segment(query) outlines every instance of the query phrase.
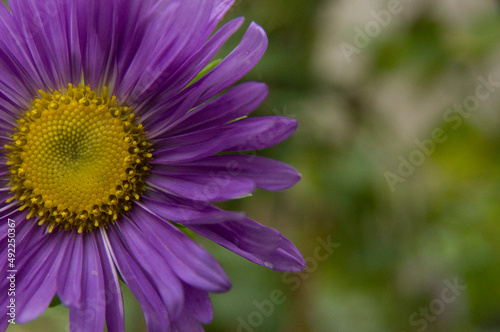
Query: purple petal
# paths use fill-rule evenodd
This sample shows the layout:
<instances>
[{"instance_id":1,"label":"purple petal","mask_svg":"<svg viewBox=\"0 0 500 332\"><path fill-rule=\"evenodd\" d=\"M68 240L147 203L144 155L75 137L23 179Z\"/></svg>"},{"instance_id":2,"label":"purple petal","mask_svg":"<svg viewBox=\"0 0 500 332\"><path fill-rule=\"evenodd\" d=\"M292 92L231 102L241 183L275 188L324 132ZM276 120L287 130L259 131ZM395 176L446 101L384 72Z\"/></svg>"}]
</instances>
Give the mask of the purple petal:
<instances>
[{"instance_id":1,"label":"purple petal","mask_svg":"<svg viewBox=\"0 0 500 332\"><path fill-rule=\"evenodd\" d=\"M169 331L171 325L170 320L170 314L153 282L136 259L131 254L128 248L123 241L114 227L110 227L107 232L101 232L105 245L110 252L122 278L135 296L142 308L145 318L148 331L161 331L165 330Z\"/></svg>"},{"instance_id":2,"label":"purple petal","mask_svg":"<svg viewBox=\"0 0 500 332\"><path fill-rule=\"evenodd\" d=\"M205 93L199 98L201 103L215 96L233 84L241 78L253 68L261 58L267 48L268 42L265 32L261 27L254 22L252 22L246 32L240 43L224 60L205 76L191 86L186 90L202 89Z\"/></svg>"},{"instance_id":3,"label":"purple petal","mask_svg":"<svg viewBox=\"0 0 500 332\"><path fill-rule=\"evenodd\" d=\"M35 36L32 40L45 39L47 44L40 43L38 48L40 54L45 54L53 69L56 83L58 88L66 87L68 83L73 83L77 84L81 81L82 67L82 62L77 37L76 24L72 24L71 20L76 16L76 7L73 1L47 0L42 2L34 0L31 0L32 5L40 26L40 36Z\"/></svg>"},{"instance_id":4,"label":"purple petal","mask_svg":"<svg viewBox=\"0 0 500 332\"><path fill-rule=\"evenodd\" d=\"M195 318L199 321L203 323L207 324L211 322L213 318L213 309L211 301L209 296L206 291L197 289L185 284L184 289L186 295L186 299L185 310L191 314Z\"/></svg>"},{"instance_id":5,"label":"purple petal","mask_svg":"<svg viewBox=\"0 0 500 332\"><path fill-rule=\"evenodd\" d=\"M187 227L198 232L198 230L206 230L206 232L211 232L212 238L203 234L202 235L220 244L218 241L227 240L227 245L230 245L229 249L233 251L239 249L260 255L265 255L276 250L281 245L281 235L277 230L267 227L247 218L242 221L221 223L214 225L201 225L189 226Z\"/></svg>"},{"instance_id":6,"label":"purple petal","mask_svg":"<svg viewBox=\"0 0 500 332\"><path fill-rule=\"evenodd\" d=\"M266 97L268 93L268 89L265 84L256 82L246 82L232 88L221 96L189 112L177 124L168 130L169 136L183 134L223 125L233 120L246 116L258 107Z\"/></svg>"},{"instance_id":7,"label":"purple petal","mask_svg":"<svg viewBox=\"0 0 500 332\"><path fill-rule=\"evenodd\" d=\"M5 87L11 87L4 90L2 89L9 99L11 101L25 99L18 103L28 105L28 100L23 98L36 94L36 90L47 86L42 81L39 71L33 61L33 57L25 39L33 38L33 34L38 28L34 22L30 22L26 25L19 24L17 20L5 6L0 6L0 67L3 73L1 81L5 83L1 85Z\"/></svg>"},{"instance_id":8,"label":"purple petal","mask_svg":"<svg viewBox=\"0 0 500 332\"><path fill-rule=\"evenodd\" d=\"M219 187L223 187L230 183L230 180L239 179L248 179L253 181L257 187L268 190L283 190L292 186L300 180L300 174L293 168L283 163L267 158L250 155L219 155L209 157L189 163L182 164L162 165L156 165L151 173L174 177L195 174L209 177L215 183L220 183Z\"/></svg>"},{"instance_id":9,"label":"purple petal","mask_svg":"<svg viewBox=\"0 0 500 332\"><path fill-rule=\"evenodd\" d=\"M226 221L243 219L246 215L244 213L223 211L219 211L198 206L190 206L173 202L169 203L165 202L165 199L159 200L142 196L142 202L135 202L149 213L155 215L160 218L186 225L189 224L201 224L218 223Z\"/></svg>"},{"instance_id":10,"label":"purple petal","mask_svg":"<svg viewBox=\"0 0 500 332\"><path fill-rule=\"evenodd\" d=\"M1 321L0 322L0 331L5 331L8 327L9 325L10 327L9 317L8 316L5 317L8 317L8 318ZM7 301L6 304L7 306Z\"/></svg>"},{"instance_id":11,"label":"purple petal","mask_svg":"<svg viewBox=\"0 0 500 332\"><path fill-rule=\"evenodd\" d=\"M142 45L128 52L133 60L128 64L120 64L124 68L128 68L127 76L119 80L123 82L136 82L146 72L152 72L154 67L154 77L158 72L162 78L178 76L174 73L203 43L212 6L211 1L201 0L182 0L175 8L169 3L158 2L152 10L154 14L148 19L153 22L147 22L148 27L154 29L147 32L148 37L141 40ZM129 84L126 90L121 89L118 93L122 95L132 95L135 100L144 92L141 83L133 93ZM155 95L160 91L165 91L163 84L155 88ZM177 86L168 84L169 91ZM171 24L174 28L166 30Z\"/></svg>"},{"instance_id":12,"label":"purple petal","mask_svg":"<svg viewBox=\"0 0 500 332\"><path fill-rule=\"evenodd\" d=\"M63 6L55 0L48 0L41 2L37 2L33 0L26 0L24 1L15 1L9 3L13 16L24 33L26 44L30 53L34 68L36 68L45 87L56 88L68 82L67 77L61 77L60 74L67 74L68 68L60 67L56 65L61 61L61 54L66 56L65 47L67 50L67 38L65 35L65 29L60 24L64 18L59 19L58 17L65 17L66 13ZM54 36L52 33L52 28L58 32Z\"/></svg>"},{"instance_id":13,"label":"purple petal","mask_svg":"<svg viewBox=\"0 0 500 332\"><path fill-rule=\"evenodd\" d=\"M141 265L142 270L146 272L155 287L159 293L169 312L171 319L175 319L180 313L183 306L184 296L181 283L171 269L167 261L162 256L158 249L164 250L155 246L149 241L147 236L128 218L124 218L124 222L117 224L112 231L120 231L117 234L128 247L130 252Z\"/></svg>"},{"instance_id":14,"label":"purple petal","mask_svg":"<svg viewBox=\"0 0 500 332\"><path fill-rule=\"evenodd\" d=\"M264 53L267 47L267 38L263 29L253 22L252 22L239 45L220 63L207 74L190 86L182 91L178 98L182 99L186 96L197 96L197 105L200 105L218 94L229 87L245 75L260 59ZM169 121L160 128L151 131L151 137L159 137L167 132L169 128ZM188 112L183 110L182 116ZM174 105L180 102L171 102Z\"/></svg>"},{"instance_id":15,"label":"purple petal","mask_svg":"<svg viewBox=\"0 0 500 332\"><path fill-rule=\"evenodd\" d=\"M14 220L15 222L16 238L16 242L20 241L24 236L28 228L33 225L27 225L28 222L24 221L29 211L23 211L21 212L15 209L8 214L4 214L0 219L5 221L0 224L0 248L5 251L6 256L7 254L7 250L8 232L9 224L8 219ZM3 264L7 265L7 261L5 261L0 263L0 267Z\"/></svg>"},{"instance_id":16,"label":"purple petal","mask_svg":"<svg viewBox=\"0 0 500 332\"><path fill-rule=\"evenodd\" d=\"M102 237L97 240L100 256L102 260L103 273L105 284L106 321L107 329L110 332L125 332L124 319L124 310L120 284L115 266L109 249L104 242ZM105 230L101 228L101 236Z\"/></svg>"},{"instance_id":17,"label":"purple petal","mask_svg":"<svg viewBox=\"0 0 500 332\"><path fill-rule=\"evenodd\" d=\"M26 216L28 215L29 211L26 210L22 211L18 211L18 209L14 209L7 214L4 214L0 219L6 220L9 218L15 221L16 237L16 245L22 242L26 236L36 224L36 221L30 220L26 220ZM8 223L0 223L0 230L5 231L1 233L0 248L4 248L7 253L7 238L8 232L7 233ZM0 264L7 264L7 262L1 262L0 260Z\"/></svg>"},{"instance_id":18,"label":"purple petal","mask_svg":"<svg viewBox=\"0 0 500 332\"><path fill-rule=\"evenodd\" d=\"M125 68L133 68L132 63L139 52L150 52L150 47L142 44L158 39L154 36L146 36L147 31L152 13L152 7L156 1L151 0L135 1L131 0L111 1L81 1L77 1L76 16L78 27L81 58L85 60L83 64L83 72L86 84L90 85L93 90L101 90L105 84L113 90L120 90L119 83L124 82L123 75L128 72Z\"/></svg>"},{"instance_id":19,"label":"purple petal","mask_svg":"<svg viewBox=\"0 0 500 332\"><path fill-rule=\"evenodd\" d=\"M77 26L80 57L83 61L83 73L86 83L90 85L92 89L98 89L102 76L108 77L112 76L109 71L114 69L115 65L112 58L116 56L115 50L118 37L120 37L118 33L123 26L123 22L118 21L118 10L116 1L76 1L76 18L75 23ZM125 17L126 11L125 6L120 11ZM134 26L135 21L130 21L131 26Z\"/></svg>"},{"instance_id":20,"label":"purple petal","mask_svg":"<svg viewBox=\"0 0 500 332\"><path fill-rule=\"evenodd\" d=\"M73 233L68 235L72 240L70 245L67 247L66 257L61 264L60 272L57 277L57 292L62 303L67 306L80 307L81 305L81 288L83 273L84 256L83 251L83 236L77 236L74 231Z\"/></svg>"},{"instance_id":21,"label":"purple petal","mask_svg":"<svg viewBox=\"0 0 500 332\"><path fill-rule=\"evenodd\" d=\"M7 200L10 195L4 195L4 196L1 202L0 203L0 214L2 217L2 219L7 215L11 214L14 211L18 210L19 206L19 202L15 201L14 201L10 203L6 203Z\"/></svg>"},{"instance_id":22,"label":"purple petal","mask_svg":"<svg viewBox=\"0 0 500 332\"><path fill-rule=\"evenodd\" d=\"M216 153L222 150L227 144L226 139L220 139L224 133L224 129L220 128L213 128L215 129L210 129L167 138L154 141L155 155L155 159L151 162L161 164L165 163L186 162L202 158ZM229 135L224 135L225 138Z\"/></svg>"},{"instance_id":23,"label":"purple petal","mask_svg":"<svg viewBox=\"0 0 500 332\"><path fill-rule=\"evenodd\" d=\"M300 253L292 243L275 230L262 225L250 219L246 219L243 221L229 222L213 225L189 225L188 228L253 262L270 268L277 271L286 272L295 272L302 271L305 267L305 262Z\"/></svg>"},{"instance_id":24,"label":"purple petal","mask_svg":"<svg viewBox=\"0 0 500 332\"><path fill-rule=\"evenodd\" d=\"M239 135L233 135L232 146L226 147L224 151L239 151L237 152L257 150L269 147L277 144L283 141L293 134L297 127L297 120L279 116L268 116L266 117L261 117L244 119L236 122L233 125L233 130Z\"/></svg>"},{"instance_id":25,"label":"purple petal","mask_svg":"<svg viewBox=\"0 0 500 332\"><path fill-rule=\"evenodd\" d=\"M231 286L230 282L222 268L214 258L200 246L168 222L161 220L141 209L133 209L130 214L141 230L151 242L161 249L161 253L168 262L170 266L181 280L192 286L212 292L223 292L228 290Z\"/></svg>"},{"instance_id":26,"label":"purple petal","mask_svg":"<svg viewBox=\"0 0 500 332\"><path fill-rule=\"evenodd\" d=\"M180 318L176 320L174 324L174 331L179 331L200 332L204 332L204 329L200 322L188 313L184 311Z\"/></svg>"},{"instance_id":27,"label":"purple petal","mask_svg":"<svg viewBox=\"0 0 500 332\"><path fill-rule=\"evenodd\" d=\"M147 86L147 90L151 97L145 99L143 91L138 99L142 99L141 104L137 109L144 123L153 131L161 128L165 130L173 125L172 123L185 114L193 107L199 96L199 93L188 94L187 97L195 96L188 108L174 107L187 96L181 93L178 97L179 92L187 86L195 77L209 62L232 34L242 25L243 19L233 19L225 25L212 36L209 41L187 59L181 66L177 66L174 73L168 73L159 69L153 70L153 67L149 66L145 76L143 73L141 80L146 81L138 86ZM156 106L150 108L152 97L157 99ZM150 79L154 74L155 80ZM142 110L147 110L143 115ZM152 71L151 75L147 75ZM157 92L161 92L160 96Z\"/></svg>"},{"instance_id":28,"label":"purple petal","mask_svg":"<svg viewBox=\"0 0 500 332\"><path fill-rule=\"evenodd\" d=\"M232 6L234 4L235 0L215 0L213 8L211 13L209 26L207 30L212 31L221 20L224 16L229 10Z\"/></svg>"},{"instance_id":29,"label":"purple petal","mask_svg":"<svg viewBox=\"0 0 500 332\"><path fill-rule=\"evenodd\" d=\"M176 28L181 17L177 14L181 5L180 1L158 1L155 5L151 12L146 15L144 24L148 29L147 34L152 37L135 40L134 47L129 49L128 54L125 58L130 62L127 70L122 73L116 87L116 94L125 98L127 103L138 105L147 96L145 93L151 86L156 87L154 83L163 70L163 66L167 66L173 59L162 56L165 50L169 50L177 38L176 33L169 33L169 31L176 32ZM136 111L139 113L140 107L136 106Z\"/></svg>"},{"instance_id":30,"label":"purple petal","mask_svg":"<svg viewBox=\"0 0 500 332\"><path fill-rule=\"evenodd\" d=\"M209 175L197 174L185 174L173 176L165 176L162 174L154 173L149 176L147 182L157 188L161 188L166 192L182 197L186 197L193 200L200 201L222 201L242 197L254 191L255 187L254 182L248 179L240 178L227 178L224 182L218 181Z\"/></svg>"},{"instance_id":31,"label":"purple petal","mask_svg":"<svg viewBox=\"0 0 500 332\"><path fill-rule=\"evenodd\" d=\"M43 86L40 82L36 82L32 79L37 76L36 72L30 69L27 61L23 61L20 50L14 45L14 41L6 40L11 38L9 30L1 23L5 23L5 15L10 16L10 13L4 8L0 8L0 35L5 37L0 39L0 71L4 74L0 78L0 85L2 93L0 104L3 112L8 111L8 114L20 113L19 110L29 108L31 97L36 94L36 86ZM0 123L0 127L5 128L6 121L2 120ZM7 11L7 14L3 12Z\"/></svg>"},{"instance_id":32,"label":"purple petal","mask_svg":"<svg viewBox=\"0 0 500 332\"><path fill-rule=\"evenodd\" d=\"M160 254L157 249L146 237L133 221L124 217L123 221L108 229L109 241L114 254L114 260L124 280L137 298L143 309L148 324L162 324L168 326L172 320L179 316L184 304L184 296L181 282L173 272L167 262Z\"/></svg>"},{"instance_id":33,"label":"purple petal","mask_svg":"<svg viewBox=\"0 0 500 332\"><path fill-rule=\"evenodd\" d=\"M16 294L16 305L18 306L17 321L23 323L35 319L44 312L52 300L56 292L56 277L59 266L64 256L65 249L68 244L68 239L64 237L63 233L48 236L42 232L42 229L35 224L28 232L22 241L17 242L17 256L16 265L17 270L16 279L16 289L20 290Z\"/></svg>"},{"instance_id":34,"label":"purple petal","mask_svg":"<svg viewBox=\"0 0 500 332\"><path fill-rule=\"evenodd\" d=\"M84 331L102 331L104 326L105 316L105 300L104 296L105 292L102 266L94 232L87 234L77 234L83 238L83 250L85 259L82 261L83 265L81 283L75 287L81 287L81 308L75 307L70 307L70 330L75 332Z\"/></svg>"},{"instance_id":35,"label":"purple petal","mask_svg":"<svg viewBox=\"0 0 500 332\"><path fill-rule=\"evenodd\" d=\"M176 163L184 163L207 157L216 153L226 151L247 151L265 148L279 143L287 138L295 131L297 124L295 120L284 117L276 116L270 116L266 117L248 118L221 127L203 130L188 134L176 136L158 140L154 143L155 153L155 158L151 164Z\"/></svg>"}]
</instances>

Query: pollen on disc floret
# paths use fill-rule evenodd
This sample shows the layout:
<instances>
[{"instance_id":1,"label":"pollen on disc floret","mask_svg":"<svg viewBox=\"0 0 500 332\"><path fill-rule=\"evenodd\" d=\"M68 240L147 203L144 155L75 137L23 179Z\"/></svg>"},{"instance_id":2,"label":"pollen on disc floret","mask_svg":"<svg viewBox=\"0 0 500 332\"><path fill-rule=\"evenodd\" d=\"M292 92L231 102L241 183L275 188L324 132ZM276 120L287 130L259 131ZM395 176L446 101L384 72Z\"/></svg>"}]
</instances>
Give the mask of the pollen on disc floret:
<instances>
[{"instance_id":1,"label":"pollen on disc floret","mask_svg":"<svg viewBox=\"0 0 500 332\"><path fill-rule=\"evenodd\" d=\"M132 201L139 198L144 191L144 180L149 170L149 161L152 156L151 144L146 140L142 124L137 124L137 120L129 107L118 105L115 96L110 97L106 88L99 95L89 87L82 85L74 87L70 84L66 91L57 91L50 93L40 91L41 98L33 100L32 107L18 123L17 131L12 135L13 144L4 146L10 151L8 155L9 160L11 180L9 184L14 195L10 200L18 200L21 204L20 210L29 209L28 219L36 216L40 225L46 225L50 233L55 228L67 230L76 229L80 232L91 231L100 226L105 227L131 208Z\"/></svg>"}]
</instances>

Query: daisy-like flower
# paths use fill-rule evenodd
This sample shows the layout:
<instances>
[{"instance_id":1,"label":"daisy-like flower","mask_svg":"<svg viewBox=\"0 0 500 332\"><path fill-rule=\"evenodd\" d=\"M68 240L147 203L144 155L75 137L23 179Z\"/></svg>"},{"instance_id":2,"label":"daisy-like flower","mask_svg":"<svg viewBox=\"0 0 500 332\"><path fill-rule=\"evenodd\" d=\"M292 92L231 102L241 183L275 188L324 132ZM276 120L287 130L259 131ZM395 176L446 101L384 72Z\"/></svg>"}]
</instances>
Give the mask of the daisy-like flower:
<instances>
[{"instance_id":1,"label":"daisy-like flower","mask_svg":"<svg viewBox=\"0 0 500 332\"><path fill-rule=\"evenodd\" d=\"M246 118L266 98L267 88L263 83L249 82L231 87L258 62L267 47L267 38L262 28L252 22L238 46L223 60L213 63L213 57L230 36L242 25L243 19L237 18L213 31L234 1L227 0L10 0L10 10L0 4L0 239L2 276L0 299L4 314L0 322L0 330L5 330L11 318L17 323L29 322L42 314L56 296L69 310L71 331L102 331L105 323L109 331L125 331L120 279L130 288L143 309L148 331L203 331L202 323L210 323L213 314L208 292L224 292L230 288L230 282L218 262L186 234L191 231L207 238L251 261L278 271L296 272L305 268L304 260L294 245L277 231L246 218L244 214L221 210L211 203L247 196L257 187L269 190L281 190L296 184L300 175L289 166L247 152L274 145L290 136L297 126L294 120L278 116Z\"/></svg>"}]
</instances>

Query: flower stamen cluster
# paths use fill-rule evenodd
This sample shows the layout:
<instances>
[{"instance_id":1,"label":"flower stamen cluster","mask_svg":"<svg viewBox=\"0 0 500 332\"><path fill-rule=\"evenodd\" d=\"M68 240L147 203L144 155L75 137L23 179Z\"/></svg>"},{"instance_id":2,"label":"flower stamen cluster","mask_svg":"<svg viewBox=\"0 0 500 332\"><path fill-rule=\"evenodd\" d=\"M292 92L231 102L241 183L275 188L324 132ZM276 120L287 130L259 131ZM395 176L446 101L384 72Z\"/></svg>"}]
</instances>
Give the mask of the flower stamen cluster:
<instances>
[{"instance_id":1,"label":"flower stamen cluster","mask_svg":"<svg viewBox=\"0 0 500 332\"><path fill-rule=\"evenodd\" d=\"M106 227L117 219L119 215L131 209L132 201L140 198L145 189L144 180L150 168L149 161L152 157L152 144L146 140L142 124L137 124L137 120L129 107L118 105L115 95L110 97L106 87L100 95L89 87L82 85L75 87L70 84L67 90L48 93L40 90L41 97L32 101L32 107L18 122L17 131L11 135L13 143L4 147L9 150L7 163L10 167L11 180L9 184L14 195L10 198L9 202L15 199L21 203L20 210L29 209L28 219L36 217L40 225L45 224L50 233L56 228L66 230L76 229L80 232L91 231L101 226Z\"/></svg>"}]
</instances>

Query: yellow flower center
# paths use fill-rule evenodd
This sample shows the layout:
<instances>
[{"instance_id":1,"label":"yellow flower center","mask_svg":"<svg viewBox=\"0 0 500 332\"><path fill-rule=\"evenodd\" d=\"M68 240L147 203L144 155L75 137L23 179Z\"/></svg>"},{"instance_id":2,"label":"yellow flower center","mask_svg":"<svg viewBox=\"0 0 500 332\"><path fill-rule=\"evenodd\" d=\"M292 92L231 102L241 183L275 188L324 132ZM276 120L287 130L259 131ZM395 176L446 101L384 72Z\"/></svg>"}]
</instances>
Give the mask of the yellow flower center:
<instances>
[{"instance_id":1,"label":"yellow flower center","mask_svg":"<svg viewBox=\"0 0 500 332\"><path fill-rule=\"evenodd\" d=\"M108 96L106 87L101 95L82 85L77 88L69 84L67 91L48 93L40 91L42 98L33 100L32 107L18 123L17 131L13 135L13 145L7 145L11 178L10 186L14 195L10 200L17 200L21 202L20 210L30 209L28 218L37 217L40 225L45 224L50 232L55 228L67 230L76 229L80 232L93 230L100 226L106 227L117 219L119 214L129 210L134 199L138 200L144 191L144 180L149 170L149 160L152 156L151 144L146 140L142 124L138 124L130 108L118 105L115 97Z\"/></svg>"}]
</instances>

